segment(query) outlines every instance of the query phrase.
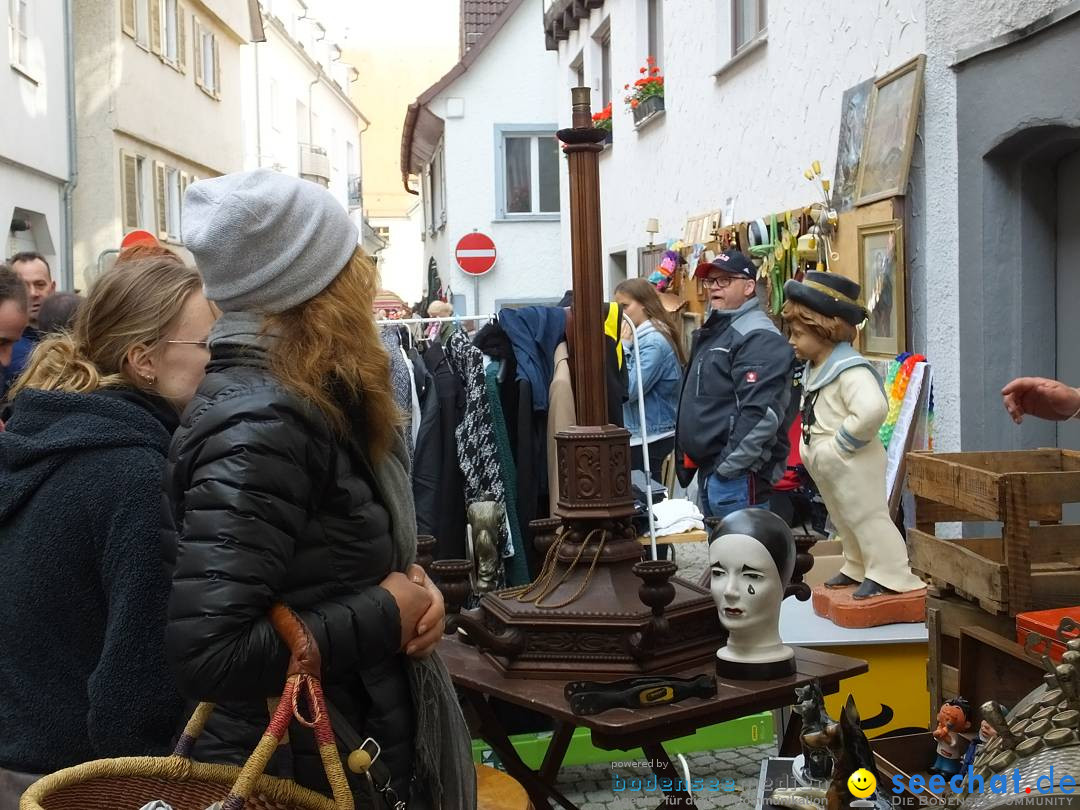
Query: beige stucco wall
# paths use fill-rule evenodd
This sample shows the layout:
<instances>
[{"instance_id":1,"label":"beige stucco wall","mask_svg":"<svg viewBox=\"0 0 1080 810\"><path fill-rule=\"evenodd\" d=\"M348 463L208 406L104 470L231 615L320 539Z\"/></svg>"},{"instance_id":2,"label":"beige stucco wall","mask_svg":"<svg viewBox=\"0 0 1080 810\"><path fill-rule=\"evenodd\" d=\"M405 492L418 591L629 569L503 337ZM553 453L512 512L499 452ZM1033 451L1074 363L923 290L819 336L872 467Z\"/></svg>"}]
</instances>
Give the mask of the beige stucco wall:
<instances>
[{"instance_id":1,"label":"beige stucco wall","mask_svg":"<svg viewBox=\"0 0 1080 810\"><path fill-rule=\"evenodd\" d=\"M122 148L201 177L240 170L243 164L241 109L241 40L249 35L245 17L231 12L227 7L241 4L215 0L206 3L184 0L187 54L187 72L178 72L121 32L119 3L108 0L80 0L75 6L76 102L79 180L73 200L75 287L84 289L96 271L100 252L117 248L123 236L120 175ZM220 63L221 99L213 99L195 84L192 15L197 15L201 25L217 35ZM234 29L221 22L230 19Z\"/></svg>"},{"instance_id":2,"label":"beige stucco wall","mask_svg":"<svg viewBox=\"0 0 1080 810\"><path fill-rule=\"evenodd\" d=\"M446 0L400 0L394 3L381 4L368 15L367 23L354 32L344 59L359 70L359 79L351 87L352 99L371 122L363 137L364 206L368 216L373 218L390 217L405 218L418 199L403 189L399 159L403 121L408 105L453 67L458 58L459 26L459 3Z\"/></svg>"}]
</instances>

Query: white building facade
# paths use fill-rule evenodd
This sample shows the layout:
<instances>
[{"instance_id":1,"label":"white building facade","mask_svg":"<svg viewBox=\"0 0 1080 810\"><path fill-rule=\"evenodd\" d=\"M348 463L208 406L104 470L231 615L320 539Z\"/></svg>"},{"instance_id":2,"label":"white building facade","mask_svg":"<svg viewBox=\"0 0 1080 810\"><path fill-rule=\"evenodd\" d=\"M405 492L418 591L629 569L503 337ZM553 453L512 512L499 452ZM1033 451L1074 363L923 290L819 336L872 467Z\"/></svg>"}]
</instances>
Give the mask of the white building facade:
<instances>
[{"instance_id":1,"label":"white building facade","mask_svg":"<svg viewBox=\"0 0 1080 810\"><path fill-rule=\"evenodd\" d=\"M680 237L688 217L714 210L734 211L736 222L805 204L814 199L802 173L814 158L831 165L835 156L843 91L869 77L884 73L923 52L925 42L923 0L896 0L884 13L877 2L844 2L831 5L829 14L808 14L804 3L791 0L606 0L569 30L563 29L557 42L560 87L559 120L564 127L570 120L570 88L582 81L593 89L593 112L612 102L613 138L600 159L606 292L625 276L637 276L637 250L648 243L647 219L658 219L657 242ZM665 77L665 111L636 127L624 97L651 55Z\"/></svg>"},{"instance_id":2,"label":"white building facade","mask_svg":"<svg viewBox=\"0 0 1080 810\"><path fill-rule=\"evenodd\" d=\"M1013 3L1002 0L880 0L831 3L823 14L796 0L604 0L586 3L546 0L544 26L547 46L559 54L557 121L564 127L570 122L569 88L583 83L593 89L593 111L612 101L613 141L600 157L605 292L639 272L640 250L648 244L647 221L658 220L657 242L681 238L687 219L706 212L723 210L725 225L812 203L818 196L802 174L814 159L822 162L827 177L834 175L843 91L926 54L924 98L905 201L909 349L926 354L934 367L936 448L950 450L1066 443L1068 426L1028 425L1013 431L1000 405L1000 388L1010 377L1032 372L1080 382L1080 360L1071 367L1063 349L1080 335L1061 331L1067 318L1034 318L1042 337L1024 337L1032 324L1019 320L1024 306L1046 313L1068 297L1059 279L1080 275L1080 245L1056 261L1051 248L1042 259L1048 278L1032 280L1039 293L1022 297L1020 277L1003 278L995 294L981 292L991 258L980 265L962 252L966 220L990 230L1004 227L997 217L1049 219L1051 208L1080 210L1076 200L1045 201L1021 211L983 210L981 166L999 134L993 133L964 153L965 129L958 121L1015 107L1018 96L1032 107L1031 119L1000 123L1000 140L1042 118L1060 128L1063 145L1043 159L1059 160L1080 130L1080 92L1070 77L1080 65L1080 46L1050 43L1051 38L1080 44L1080 1L1060 0ZM987 61L1041 49L1051 56L1030 56L1031 64L1046 66L1015 71L1013 93L997 96L972 77L969 103L957 89ZM623 99L651 55L665 78L664 111L637 125ZM997 352L986 346L982 329L995 330L1004 320L1013 331ZM1044 187L1064 186L1071 175L1046 171ZM563 221L563 264L569 264L569 224ZM970 188L965 192L964 159L972 165ZM1045 226L1042 243L1053 245L1053 229ZM1012 252L1014 266L1022 263L1019 250ZM995 304L1004 295L1011 308Z\"/></svg>"},{"instance_id":3,"label":"white building facade","mask_svg":"<svg viewBox=\"0 0 1080 810\"><path fill-rule=\"evenodd\" d=\"M6 232L0 259L25 250L37 251L46 257L58 286L72 289L70 259L66 251L68 222L65 203L73 178L70 152L72 132L69 110L73 107L69 77L67 34L69 6L65 0L10 0L0 6L4 36L0 46L0 217Z\"/></svg>"},{"instance_id":4,"label":"white building facade","mask_svg":"<svg viewBox=\"0 0 1080 810\"><path fill-rule=\"evenodd\" d=\"M496 21L446 76L420 96L407 113L402 142L402 173L420 192L423 216L425 266L434 258L441 282L463 297L474 314L490 314L503 305L557 302L570 283L570 268L563 260L560 218L565 206L560 190L564 161L555 136L559 114L556 57L545 48L535 4L512 0ZM492 271L476 279L460 271L455 261L455 246L462 236L475 231L487 234L495 243L498 259Z\"/></svg>"},{"instance_id":5,"label":"white building facade","mask_svg":"<svg viewBox=\"0 0 1080 810\"><path fill-rule=\"evenodd\" d=\"M74 199L74 258L76 286L82 288L110 264L126 232L139 229L148 231L189 259L180 242L183 192L191 181L243 169L241 49L252 33L247 4L224 0L80 0L74 3L78 176Z\"/></svg>"},{"instance_id":6,"label":"white building facade","mask_svg":"<svg viewBox=\"0 0 1080 810\"><path fill-rule=\"evenodd\" d=\"M369 123L349 98L349 84L356 79L356 71L342 60L342 50L331 39L325 26L298 0L268 0L260 4L265 41L243 47L244 90L243 95L244 168L265 167L308 179L327 187L350 213L359 227L363 228L360 133Z\"/></svg>"}]
</instances>

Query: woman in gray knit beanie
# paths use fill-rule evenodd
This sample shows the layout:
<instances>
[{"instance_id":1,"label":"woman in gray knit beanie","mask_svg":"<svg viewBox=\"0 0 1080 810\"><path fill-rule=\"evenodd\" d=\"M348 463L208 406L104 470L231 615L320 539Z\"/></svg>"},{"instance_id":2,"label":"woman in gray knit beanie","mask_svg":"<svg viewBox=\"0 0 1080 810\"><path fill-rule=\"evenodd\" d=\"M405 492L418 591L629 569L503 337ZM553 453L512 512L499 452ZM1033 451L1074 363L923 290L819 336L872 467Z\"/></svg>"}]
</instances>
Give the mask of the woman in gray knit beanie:
<instances>
[{"instance_id":1,"label":"woman in gray knit beanie","mask_svg":"<svg viewBox=\"0 0 1080 810\"><path fill-rule=\"evenodd\" d=\"M415 561L416 525L405 449L396 428L401 420L389 388L389 362L371 313L378 282L374 264L357 245L359 232L340 204L321 186L265 169L192 183L184 196L183 237L205 279L206 295L224 312L211 334L209 371L174 438L166 481L178 529L167 635L168 652L183 690L192 698L219 704L195 752L196 758L240 763L252 752L267 724L265 698L281 693L289 654L267 619L272 604L286 602L308 626L321 649L323 682L343 757L349 752L341 737L373 738L381 748L374 783L358 777L352 785L358 807L460 810L476 807L475 780L468 734L448 674L433 649L442 634L444 611L441 595ZM270 768L314 789L328 791L317 744L309 728L293 722L287 756L280 750Z\"/></svg>"}]
</instances>

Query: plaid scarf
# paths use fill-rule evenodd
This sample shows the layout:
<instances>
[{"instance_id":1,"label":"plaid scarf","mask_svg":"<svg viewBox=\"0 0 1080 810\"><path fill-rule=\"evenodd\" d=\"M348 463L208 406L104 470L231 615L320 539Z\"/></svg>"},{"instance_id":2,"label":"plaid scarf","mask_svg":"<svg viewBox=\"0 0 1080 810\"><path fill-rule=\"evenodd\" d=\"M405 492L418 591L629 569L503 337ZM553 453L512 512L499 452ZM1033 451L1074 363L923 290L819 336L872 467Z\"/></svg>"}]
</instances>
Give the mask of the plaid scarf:
<instances>
[{"instance_id":1,"label":"plaid scarf","mask_svg":"<svg viewBox=\"0 0 1080 810\"><path fill-rule=\"evenodd\" d=\"M451 368L461 381L465 392L465 410L463 419L455 430L459 465L465 480L465 493L467 504L489 494L506 509L506 493L501 473L492 412L487 396L482 354L470 341L464 331L459 329L449 335L444 350ZM499 533L499 548L502 557L514 555L513 544L504 521Z\"/></svg>"}]
</instances>

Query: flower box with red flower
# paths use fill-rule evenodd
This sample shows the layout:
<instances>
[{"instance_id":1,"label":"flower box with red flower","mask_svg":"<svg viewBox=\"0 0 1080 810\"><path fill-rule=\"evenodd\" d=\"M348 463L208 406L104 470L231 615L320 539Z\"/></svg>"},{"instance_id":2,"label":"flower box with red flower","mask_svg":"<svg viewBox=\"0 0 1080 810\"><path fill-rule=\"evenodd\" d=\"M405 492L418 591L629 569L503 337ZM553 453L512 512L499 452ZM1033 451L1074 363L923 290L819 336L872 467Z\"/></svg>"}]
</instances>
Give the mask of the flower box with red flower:
<instances>
[{"instance_id":1,"label":"flower box with red flower","mask_svg":"<svg viewBox=\"0 0 1080 810\"><path fill-rule=\"evenodd\" d=\"M609 134L604 142L610 143L612 131L612 104L608 103L602 110L592 115L592 120L594 128L603 130Z\"/></svg>"},{"instance_id":2,"label":"flower box with red flower","mask_svg":"<svg viewBox=\"0 0 1080 810\"><path fill-rule=\"evenodd\" d=\"M635 125L637 126L664 110L664 78L653 57L648 56L645 65L639 68L640 77L631 84L624 85L624 90L630 91L624 100L633 113Z\"/></svg>"}]
</instances>

